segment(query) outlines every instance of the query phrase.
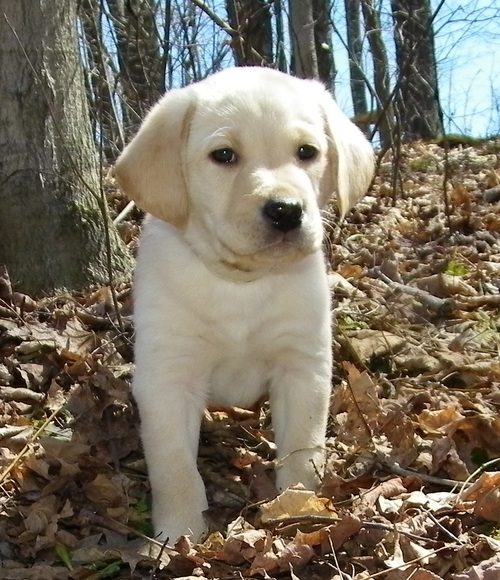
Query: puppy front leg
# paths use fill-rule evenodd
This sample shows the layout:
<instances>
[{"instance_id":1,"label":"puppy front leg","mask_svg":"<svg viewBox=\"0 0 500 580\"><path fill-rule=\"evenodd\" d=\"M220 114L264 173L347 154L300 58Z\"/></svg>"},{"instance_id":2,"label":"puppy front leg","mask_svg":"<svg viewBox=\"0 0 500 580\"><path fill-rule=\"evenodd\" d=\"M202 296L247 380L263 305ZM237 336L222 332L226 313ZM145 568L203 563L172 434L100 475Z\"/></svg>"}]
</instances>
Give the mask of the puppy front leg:
<instances>
[{"instance_id":1,"label":"puppy front leg","mask_svg":"<svg viewBox=\"0 0 500 580\"><path fill-rule=\"evenodd\" d=\"M159 538L173 544L181 534L190 534L196 542L205 531L206 527L202 512L208 507L204 485L197 468L197 456L201 418L204 406L202 401L187 391L165 385L163 390L154 393L141 390L136 380L135 394L141 418L141 432L152 492L154 529Z\"/></svg>"},{"instance_id":2,"label":"puppy front leg","mask_svg":"<svg viewBox=\"0 0 500 580\"><path fill-rule=\"evenodd\" d=\"M308 490L317 490L324 467L325 437L329 408L331 372L329 361L325 361L312 365L310 359L305 361L302 368L287 371L271 385L270 396L271 414L277 449L277 488L281 491L293 484L302 483ZM314 370L309 367L314 366Z\"/></svg>"}]
</instances>

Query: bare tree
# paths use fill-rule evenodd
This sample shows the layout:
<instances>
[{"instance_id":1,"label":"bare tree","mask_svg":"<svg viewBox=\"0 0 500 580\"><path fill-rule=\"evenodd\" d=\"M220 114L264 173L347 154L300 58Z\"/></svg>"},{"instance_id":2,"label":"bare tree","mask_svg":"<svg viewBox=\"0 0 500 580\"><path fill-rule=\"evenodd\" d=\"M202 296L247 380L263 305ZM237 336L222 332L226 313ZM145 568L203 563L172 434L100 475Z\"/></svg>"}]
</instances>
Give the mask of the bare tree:
<instances>
[{"instance_id":1,"label":"bare tree","mask_svg":"<svg viewBox=\"0 0 500 580\"><path fill-rule=\"evenodd\" d=\"M435 139L441 136L443 129L440 111L432 18L430 0L392 0L391 4L394 23L394 32L398 72L396 100L397 113L404 141L420 139Z\"/></svg>"},{"instance_id":2,"label":"bare tree","mask_svg":"<svg viewBox=\"0 0 500 580\"><path fill-rule=\"evenodd\" d=\"M0 263L6 264L16 289L34 294L48 293L61 288L72 289L109 281L108 258L112 258L116 273L128 274L132 266L132 260L108 220L104 220L100 205L97 157L91 133L76 31L76 0L58 2L30 0L29 11L22 2L0 0L0 135L0 232Z\"/></svg>"},{"instance_id":3,"label":"bare tree","mask_svg":"<svg viewBox=\"0 0 500 580\"><path fill-rule=\"evenodd\" d=\"M334 84L336 73L332 37L332 30L331 13L332 5L331 0L313 0L314 37L319 79L334 93Z\"/></svg>"},{"instance_id":4,"label":"bare tree","mask_svg":"<svg viewBox=\"0 0 500 580\"><path fill-rule=\"evenodd\" d=\"M365 75L363 70L362 55L363 57L362 48L363 40L361 27L360 8L360 0L344 0L347 30L347 46L349 62L350 84L354 113L355 117L366 114L368 110L366 95L366 88Z\"/></svg>"},{"instance_id":5,"label":"bare tree","mask_svg":"<svg viewBox=\"0 0 500 580\"><path fill-rule=\"evenodd\" d=\"M276 47L275 51L278 68L283 72L287 72L288 68L286 56L285 43L285 28L284 24L282 2L281 0L274 0L273 4L276 27Z\"/></svg>"},{"instance_id":6,"label":"bare tree","mask_svg":"<svg viewBox=\"0 0 500 580\"><path fill-rule=\"evenodd\" d=\"M81 0L79 6L79 13L84 34L84 40L83 47L86 51L86 86L94 134L102 147L102 154L109 161L113 161L124 146L122 124L119 120L116 108L117 93L116 88L118 77L116 69L113 65L113 60L109 54L103 31L103 15L101 11L101 0Z\"/></svg>"},{"instance_id":7,"label":"bare tree","mask_svg":"<svg viewBox=\"0 0 500 580\"><path fill-rule=\"evenodd\" d=\"M389 76L389 68L386 48L382 36L382 32L380 20L380 16L374 5L373 0L361 0L362 11L371 54L373 62L374 88L378 111L376 122L379 132L381 143L383 147L390 146L393 140L392 134L393 116L391 99L392 99Z\"/></svg>"},{"instance_id":8,"label":"bare tree","mask_svg":"<svg viewBox=\"0 0 500 580\"><path fill-rule=\"evenodd\" d=\"M156 4L155 0L107 0L114 25L123 92L126 98L127 112L132 124L137 124L165 90L164 66L163 59L169 58L167 53L162 53L159 38L155 8ZM170 15L165 13L164 18L169 19Z\"/></svg>"},{"instance_id":9,"label":"bare tree","mask_svg":"<svg viewBox=\"0 0 500 580\"><path fill-rule=\"evenodd\" d=\"M236 65L271 65L273 61L272 17L269 3L265 0L226 0L226 8L230 25L238 34L233 37L231 44L233 51Z\"/></svg>"},{"instance_id":10,"label":"bare tree","mask_svg":"<svg viewBox=\"0 0 500 580\"><path fill-rule=\"evenodd\" d=\"M302 78L318 78L319 74L314 27L314 17L313 4L312 0L289 0L290 16L290 32L292 48L292 70L295 75Z\"/></svg>"}]
</instances>

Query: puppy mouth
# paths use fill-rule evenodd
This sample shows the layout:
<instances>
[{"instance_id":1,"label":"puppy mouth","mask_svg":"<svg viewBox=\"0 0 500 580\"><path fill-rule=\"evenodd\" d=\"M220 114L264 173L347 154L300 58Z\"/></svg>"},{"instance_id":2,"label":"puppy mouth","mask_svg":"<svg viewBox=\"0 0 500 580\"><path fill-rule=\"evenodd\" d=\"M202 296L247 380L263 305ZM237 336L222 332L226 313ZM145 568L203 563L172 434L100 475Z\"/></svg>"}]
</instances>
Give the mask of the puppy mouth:
<instances>
[{"instance_id":1,"label":"puppy mouth","mask_svg":"<svg viewBox=\"0 0 500 580\"><path fill-rule=\"evenodd\" d=\"M220 277L242 282L255 280L271 272L275 272L301 260L320 249L322 236L308 219L304 219L298 227L290 228L284 231L275 227L268 221L252 228L245 221L237 224L215 227L214 224L209 225L200 220L199 224L205 226L192 232L205 232L201 235L188 236L188 240L194 251L205 264L207 268Z\"/></svg>"},{"instance_id":2,"label":"puppy mouth","mask_svg":"<svg viewBox=\"0 0 500 580\"><path fill-rule=\"evenodd\" d=\"M217 240L221 251L219 253L220 261L228 266L244 272L250 272L265 266L273 265L277 266L281 263L288 263L298 261L307 255L319 250L320 245L301 240L301 233L299 229L286 232L274 232L270 239L262 244L259 244L258 248L245 252L235 249L233 245L227 243L219 237Z\"/></svg>"}]
</instances>

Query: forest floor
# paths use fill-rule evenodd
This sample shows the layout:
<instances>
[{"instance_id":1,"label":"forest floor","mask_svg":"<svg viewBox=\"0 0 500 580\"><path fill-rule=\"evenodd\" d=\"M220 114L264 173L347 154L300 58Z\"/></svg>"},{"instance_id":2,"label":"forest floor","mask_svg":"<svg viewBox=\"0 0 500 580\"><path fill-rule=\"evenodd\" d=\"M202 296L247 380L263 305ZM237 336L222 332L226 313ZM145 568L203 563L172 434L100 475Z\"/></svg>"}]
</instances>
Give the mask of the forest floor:
<instances>
[{"instance_id":1,"label":"forest floor","mask_svg":"<svg viewBox=\"0 0 500 580\"><path fill-rule=\"evenodd\" d=\"M274 448L266 404L258 410L227 409L207 411L202 428L199 465L207 485L211 507L208 516L214 531L202 545L193 545L187 537L153 557L149 555L151 529L148 479L138 433L139 418L130 395L133 335L130 286L117 286L115 300L109 287L87 293L56 296L37 301L13 292L6 272L0 273L0 578L8 580L212 578L243 578L439 580L500 579L500 145L487 141L478 147L453 148L447 155L439 146L416 144L404 150L394 195L390 154L382 161L372 193L359 204L342 227L328 226L327 252L331 261L336 365L329 430L327 471L319 497L300 490L289 490L277 499L271 475ZM119 226L131 246L137 243L138 223L132 219ZM111 186L108 200L114 212L126 203ZM444 198L444 168L448 166L447 205Z\"/></svg>"}]
</instances>

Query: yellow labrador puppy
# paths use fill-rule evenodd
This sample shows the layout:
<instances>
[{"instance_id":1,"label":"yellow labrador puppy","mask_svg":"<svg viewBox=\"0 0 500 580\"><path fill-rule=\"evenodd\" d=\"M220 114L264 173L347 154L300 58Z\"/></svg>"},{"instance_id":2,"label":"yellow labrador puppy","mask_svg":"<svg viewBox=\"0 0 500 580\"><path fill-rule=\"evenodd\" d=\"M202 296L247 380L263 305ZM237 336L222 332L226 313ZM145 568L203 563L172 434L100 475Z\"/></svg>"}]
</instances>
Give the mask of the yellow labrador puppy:
<instances>
[{"instance_id":1,"label":"yellow labrador puppy","mask_svg":"<svg viewBox=\"0 0 500 580\"><path fill-rule=\"evenodd\" d=\"M172 543L183 533L198 539L206 530L203 512L208 506L204 486L197 468L197 452L201 417L207 404L250 406L268 392L277 447L277 485L280 490L297 483L315 490L322 469L331 380L330 302L325 263L321 249L323 233L320 210L335 194L343 214L365 193L373 174L373 152L361 133L343 114L320 82L297 79L267 68L234 68L182 89L169 91L156 105L117 162L116 176L123 191L149 214L140 245L135 284L136 372L133 389L141 417L143 442L153 494L153 518L156 534Z\"/></svg>"}]
</instances>

